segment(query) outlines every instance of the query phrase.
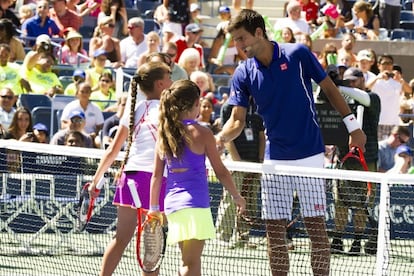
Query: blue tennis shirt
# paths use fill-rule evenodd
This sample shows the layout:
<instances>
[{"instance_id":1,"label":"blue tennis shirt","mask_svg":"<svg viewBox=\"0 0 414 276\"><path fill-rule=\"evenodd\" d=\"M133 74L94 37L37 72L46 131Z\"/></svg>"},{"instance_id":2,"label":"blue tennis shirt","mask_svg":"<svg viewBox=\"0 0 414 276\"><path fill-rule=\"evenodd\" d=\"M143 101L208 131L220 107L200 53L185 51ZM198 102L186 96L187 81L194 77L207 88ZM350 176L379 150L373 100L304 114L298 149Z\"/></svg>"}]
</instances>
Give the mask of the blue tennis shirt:
<instances>
[{"instance_id":1,"label":"blue tennis shirt","mask_svg":"<svg viewBox=\"0 0 414 276\"><path fill-rule=\"evenodd\" d=\"M274 47L273 58L269 67L265 67L254 57L248 59L237 67L233 76L229 100L229 104L248 107L249 95L253 96L258 107L258 113L263 117L270 146L269 155L271 160L293 160L305 158L325 151L320 129L318 124L313 95L311 78L318 84L327 76L319 62L306 46L299 44L279 44L273 41Z\"/></svg>"}]
</instances>

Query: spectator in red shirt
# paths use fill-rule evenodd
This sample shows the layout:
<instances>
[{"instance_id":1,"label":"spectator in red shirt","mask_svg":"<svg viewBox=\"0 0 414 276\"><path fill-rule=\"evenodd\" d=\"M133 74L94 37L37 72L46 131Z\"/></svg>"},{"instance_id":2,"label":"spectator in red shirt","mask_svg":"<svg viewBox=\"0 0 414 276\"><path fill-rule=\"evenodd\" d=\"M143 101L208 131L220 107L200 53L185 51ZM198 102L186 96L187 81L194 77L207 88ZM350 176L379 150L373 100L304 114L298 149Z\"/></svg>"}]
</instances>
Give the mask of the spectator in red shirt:
<instances>
[{"instance_id":1,"label":"spectator in red shirt","mask_svg":"<svg viewBox=\"0 0 414 276\"><path fill-rule=\"evenodd\" d=\"M173 40L173 41L177 46L177 53L176 60L180 60L179 59L183 51L188 48L194 48L199 52L200 56L200 66L199 64L200 69L205 68L204 57L203 48L200 44L196 43L200 38L202 31L202 30L199 25L195 23L190 23L192 24L188 24L185 28L185 36L178 37L177 39Z\"/></svg>"},{"instance_id":2,"label":"spectator in red shirt","mask_svg":"<svg viewBox=\"0 0 414 276\"><path fill-rule=\"evenodd\" d=\"M66 1L64 0L51 0L51 2L53 6L54 7L50 9L49 13L51 18L55 21L61 32L66 29L70 27L71 27L77 31L78 31L82 24L82 17L77 14L77 13L73 11L68 9L66 6Z\"/></svg>"},{"instance_id":3,"label":"spectator in red shirt","mask_svg":"<svg viewBox=\"0 0 414 276\"><path fill-rule=\"evenodd\" d=\"M306 16L306 20L308 23L309 24L316 24L316 21L318 17L319 5L312 0L301 0L300 2L302 7L302 11L305 12Z\"/></svg>"}]
</instances>

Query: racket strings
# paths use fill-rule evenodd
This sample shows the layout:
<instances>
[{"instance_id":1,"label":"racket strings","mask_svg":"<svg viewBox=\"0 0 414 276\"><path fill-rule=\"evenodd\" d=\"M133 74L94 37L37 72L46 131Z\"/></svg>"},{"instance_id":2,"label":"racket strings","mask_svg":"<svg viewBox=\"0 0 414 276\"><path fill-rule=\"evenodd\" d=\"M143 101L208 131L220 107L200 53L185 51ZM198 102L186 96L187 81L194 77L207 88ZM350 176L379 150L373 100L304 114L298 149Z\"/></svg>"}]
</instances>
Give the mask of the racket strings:
<instances>
[{"instance_id":1,"label":"racket strings","mask_svg":"<svg viewBox=\"0 0 414 276\"><path fill-rule=\"evenodd\" d=\"M162 257L164 235L162 227L158 224L154 225L147 223L143 229L142 238L142 244L143 262L143 269L146 270L151 271L156 269Z\"/></svg>"}]
</instances>

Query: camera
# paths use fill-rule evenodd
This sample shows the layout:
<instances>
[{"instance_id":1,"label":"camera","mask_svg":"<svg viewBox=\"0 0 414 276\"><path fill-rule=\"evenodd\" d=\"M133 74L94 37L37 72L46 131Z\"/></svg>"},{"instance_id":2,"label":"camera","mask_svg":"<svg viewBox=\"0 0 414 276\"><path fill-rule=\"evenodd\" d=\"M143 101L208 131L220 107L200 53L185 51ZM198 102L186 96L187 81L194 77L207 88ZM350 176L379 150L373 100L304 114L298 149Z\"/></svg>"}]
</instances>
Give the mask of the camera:
<instances>
[{"instance_id":1,"label":"camera","mask_svg":"<svg viewBox=\"0 0 414 276\"><path fill-rule=\"evenodd\" d=\"M349 80L342 80L340 77L338 69L336 65L335 65L332 64L327 66L326 71L327 74L331 79L337 87L340 86L351 87L350 82ZM317 96L317 99L318 101L329 102L329 101L322 88Z\"/></svg>"},{"instance_id":2,"label":"camera","mask_svg":"<svg viewBox=\"0 0 414 276\"><path fill-rule=\"evenodd\" d=\"M41 48L42 50L48 52L46 51L50 51L49 50L51 46L51 45L45 42L42 42L40 46L40 50Z\"/></svg>"},{"instance_id":3,"label":"camera","mask_svg":"<svg viewBox=\"0 0 414 276\"><path fill-rule=\"evenodd\" d=\"M395 74L391 72L387 72L386 74L388 78L392 78L396 75Z\"/></svg>"}]
</instances>

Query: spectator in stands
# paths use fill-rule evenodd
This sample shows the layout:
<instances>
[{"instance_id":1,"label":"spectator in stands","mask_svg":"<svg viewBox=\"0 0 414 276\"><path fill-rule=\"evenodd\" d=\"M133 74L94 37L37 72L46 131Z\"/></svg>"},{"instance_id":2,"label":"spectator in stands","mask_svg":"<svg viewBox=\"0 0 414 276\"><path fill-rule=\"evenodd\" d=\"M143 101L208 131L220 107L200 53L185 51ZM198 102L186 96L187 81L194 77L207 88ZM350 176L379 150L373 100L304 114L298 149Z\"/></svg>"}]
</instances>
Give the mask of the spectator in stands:
<instances>
[{"instance_id":1,"label":"spectator in stands","mask_svg":"<svg viewBox=\"0 0 414 276\"><path fill-rule=\"evenodd\" d=\"M321 4L320 10L323 17L318 18L318 23L323 24L321 23L326 23L328 27L325 31L324 33L324 37L327 38L335 38L337 35L340 27L342 27L344 23L343 18L340 13L340 11L338 7L337 6L337 1L335 0L327 0L325 4Z\"/></svg>"},{"instance_id":2,"label":"spectator in stands","mask_svg":"<svg viewBox=\"0 0 414 276\"><path fill-rule=\"evenodd\" d=\"M75 131L80 132L83 137L85 147L89 148L93 148L94 146L93 138L88 134L85 131L86 120L85 113L78 110L74 110L69 113L68 118L68 122L65 127L54 134L49 144L56 145L65 145L65 141L67 140L67 136L70 132Z\"/></svg>"},{"instance_id":3,"label":"spectator in stands","mask_svg":"<svg viewBox=\"0 0 414 276\"><path fill-rule=\"evenodd\" d=\"M400 66L397 64L393 64L393 66L392 73L394 74L393 79L401 83L402 87L402 90L404 94L407 93L412 93L412 89L408 82L405 81L403 77L402 70L401 66Z\"/></svg>"},{"instance_id":4,"label":"spectator in stands","mask_svg":"<svg viewBox=\"0 0 414 276\"><path fill-rule=\"evenodd\" d=\"M356 16L356 20L352 20L345 23L345 26L349 29L354 31L357 39L361 39L378 40L379 30L380 26L380 22L378 16L374 12L370 3L363 1L357 1L353 6L353 12Z\"/></svg>"},{"instance_id":5,"label":"spectator in stands","mask_svg":"<svg viewBox=\"0 0 414 276\"><path fill-rule=\"evenodd\" d=\"M196 49L192 48L186 48L182 53L179 59L178 60L178 65L184 69L187 73L188 76L190 76L192 72L199 70L203 70L202 69L199 65L200 65L200 57L199 53Z\"/></svg>"},{"instance_id":6,"label":"spectator in stands","mask_svg":"<svg viewBox=\"0 0 414 276\"><path fill-rule=\"evenodd\" d=\"M30 111L24 107L18 107L8 128L4 139L13 139L21 141L30 142L34 141L35 138L33 134L32 119Z\"/></svg>"},{"instance_id":7,"label":"spectator in stands","mask_svg":"<svg viewBox=\"0 0 414 276\"><path fill-rule=\"evenodd\" d=\"M86 82L88 82L92 88L92 91L95 91L99 89L99 78L102 73L106 70L105 68L107 60L107 56L106 58L107 53L106 51L102 49L98 49L93 53L93 57L91 63L91 67L85 70L86 76Z\"/></svg>"},{"instance_id":8,"label":"spectator in stands","mask_svg":"<svg viewBox=\"0 0 414 276\"><path fill-rule=\"evenodd\" d=\"M336 65L337 52L337 48L334 43L326 43L319 55L318 59L324 69L326 69L329 64L333 64ZM330 55L335 58L334 59L333 63L331 63L332 61L328 60L328 56Z\"/></svg>"},{"instance_id":9,"label":"spectator in stands","mask_svg":"<svg viewBox=\"0 0 414 276\"><path fill-rule=\"evenodd\" d=\"M68 104L67 104L63 110L61 118L61 128L66 128L70 123L71 118L71 114L75 111L81 111L85 116L85 122L84 131L94 139L97 146L100 145L99 140L94 138L99 138L98 132L102 129L104 120L103 115L101 111L98 106L90 101L91 89L90 85L85 82L78 84L78 88L76 96L78 98Z\"/></svg>"},{"instance_id":10,"label":"spectator in stands","mask_svg":"<svg viewBox=\"0 0 414 276\"><path fill-rule=\"evenodd\" d=\"M99 78L99 85L98 83L99 89L96 91L92 92L91 97L90 95L90 100L94 100L103 101L101 102L96 102L96 105L101 109L99 110L103 111L108 107L111 105L111 101L115 101L115 93L113 85L113 77L111 72L109 71L104 71Z\"/></svg>"},{"instance_id":11,"label":"spectator in stands","mask_svg":"<svg viewBox=\"0 0 414 276\"><path fill-rule=\"evenodd\" d=\"M10 50L9 61L12 62L17 61L21 61L25 58L25 53L23 45L20 39L19 39L15 36L16 30L12 23L9 19L0 19L0 43L4 43L10 46Z\"/></svg>"},{"instance_id":12,"label":"spectator in stands","mask_svg":"<svg viewBox=\"0 0 414 276\"><path fill-rule=\"evenodd\" d=\"M0 44L0 89L7 87L11 89L15 95L20 95L22 92L22 85L26 88L29 86L26 80L22 80L20 72L21 66L14 62L9 62L10 58L11 50L9 44Z\"/></svg>"},{"instance_id":13,"label":"spectator in stands","mask_svg":"<svg viewBox=\"0 0 414 276\"><path fill-rule=\"evenodd\" d=\"M86 3L88 8L91 8L90 15L90 16L94 17L98 17L101 11L101 8L102 0L86 0L85 3Z\"/></svg>"},{"instance_id":14,"label":"spectator in stands","mask_svg":"<svg viewBox=\"0 0 414 276\"><path fill-rule=\"evenodd\" d=\"M21 24L19 19L16 15L16 14L10 7L13 3L15 1L7 0L0 0L0 18L8 19L13 23L15 27L20 28Z\"/></svg>"},{"instance_id":15,"label":"spectator in stands","mask_svg":"<svg viewBox=\"0 0 414 276\"><path fill-rule=\"evenodd\" d=\"M4 135L7 131L11 123L13 118L16 111L15 107L14 106L16 102L16 97L12 90L9 88L4 88L0 89L0 129L1 137L4 137Z\"/></svg>"},{"instance_id":16,"label":"spectator in stands","mask_svg":"<svg viewBox=\"0 0 414 276\"><path fill-rule=\"evenodd\" d=\"M393 168L395 161L394 157L397 149L400 145L405 144L409 141L410 133L409 129L405 126L394 126L387 137L383 140L379 141L378 146L378 172L386 172Z\"/></svg>"},{"instance_id":17,"label":"spectator in stands","mask_svg":"<svg viewBox=\"0 0 414 276\"><path fill-rule=\"evenodd\" d=\"M274 27L275 30L280 30L284 28L284 27L288 27L291 28L295 35L298 33L306 33L310 34L311 30L309 25L305 20L301 18L301 13L302 9L301 5L298 1L294 0L291 0L288 4L286 8L288 15L288 17L278 19L275 24Z\"/></svg>"},{"instance_id":18,"label":"spectator in stands","mask_svg":"<svg viewBox=\"0 0 414 276\"><path fill-rule=\"evenodd\" d=\"M65 42L61 50L61 63L64 64L77 65L81 63L88 63L89 61L87 58L88 54L83 47L83 38L81 34L74 30L68 32L65 36ZM78 56L78 54L81 54L85 57Z\"/></svg>"},{"instance_id":19,"label":"spectator in stands","mask_svg":"<svg viewBox=\"0 0 414 276\"><path fill-rule=\"evenodd\" d=\"M123 66L120 49L120 40L113 36L113 32L115 26L111 17L107 16L108 17L101 17L98 21L98 25L95 29L94 34L90 41L89 46L89 54L92 58L97 50L104 50L106 53L106 58L112 63L112 67L119 68L117 67Z\"/></svg>"},{"instance_id":20,"label":"spectator in stands","mask_svg":"<svg viewBox=\"0 0 414 276\"><path fill-rule=\"evenodd\" d=\"M102 144L105 150L108 147L114 138L119 126L120 119L122 118L127 100L127 93L123 93L123 95L122 96L118 98L116 107L117 105L116 113L110 117L105 120L104 123L102 131ZM120 148L123 149L124 147Z\"/></svg>"},{"instance_id":21,"label":"spectator in stands","mask_svg":"<svg viewBox=\"0 0 414 276\"><path fill-rule=\"evenodd\" d=\"M82 135L82 132L74 130L71 130L65 135L64 140L64 144L65 146L80 147L86 147L85 144L85 137L83 133Z\"/></svg>"},{"instance_id":22,"label":"spectator in stands","mask_svg":"<svg viewBox=\"0 0 414 276\"><path fill-rule=\"evenodd\" d=\"M294 43L296 42L295 35L293 33L292 29L288 27L283 27L281 33L282 39L284 43Z\"/></svg>"},{"instance_id":23,"label":"spectator in stands","mask_svg":"<svg viewBox=\"0 0 414 276\"><path fill-rule=\"evenodd\" d=\"M343 236L348 220L348 209L353 208L354 239L349 254L357 254L361 253L361 240L363 237L366 226L367 214L367 207L373 208L374 204L376 189L374 182L372 185L371 196L369 206L364 206L367 192L366 186L366 182L356 182L341 181L338 183L337 194L335 197L335 231L331 246L331 253L344 253L343 242ZM350 67L344 72L343 79L349 81L351 88L359 88L354 90L348 89L345 90L341 89L341 93L345 94L348 97L355 100L354 111L354 115L363 115L362 128L367 137L364 156L369 171L377 172L378 148L377 130L381 105L379 95L366 90L364 76L362 70L355 67ZM343 169L362 169L358 164L355 168L355 164L350 159L349 162L345 162ZM344 156L349 152L349 147L339 149L339 158L342 160ZM355 201L347 201L350 197L349 192L356 192ZM363 114L356 114L356 110L359 105L364 107ZM356 199L365 199L361 202Z\"/></svg>"},{"instance_id":24,"label":"spectator in stands","mask_svg":"<svg viewBox=\"0 0 414 276\"><path fill-rule=\"evenodd\" d=\"M185 36L181 36L176 38L172 42L176 43L177 47L177 55L176 60L178 60L179 61L181 56L184 51L185 50L189 48L196 49L199 54L199 68L202 69L205 67L204 64L204 53L203 48L200 44L196 43L199 39L201 35L202 31L202 30L198 24L192 23L185 27Z\"/></svg>"},{"instance_id":25,"label":"spectator in stands","mask_svg":"<svg viewBox=\"0 0 414 276\"><path fill-rule=\"evenodd\" d=\"M319 1L316 2L312 0L301 0L302 11L305 12L305 18L307 22L310 26L315 25L318 18L319 8L319 4L318 6Z\"/></svg>"},{"instance_id":26,"label":"spectator in stands","mask_svg":"<svg viewBox=\"0 0 414 276\"><path fill-rule=\"evenodd\" d=\"M63 94L63 87L56 74L52 71L52 67L55 63L54 56L50 52L51 47L50 42L50 38L46 35L40 35L36 40L36 45L38 45L35 51L31 51L27 54L21 67L22 77L29 83L28 92L38 94L45 94L51 96L58 94Z\"/></svg>"},{"instance_id":27,"label":"spectator in stands","mask_svg":"<svg viewBox=\"0 0 414 276\"><path fill-rule=\"evenodd\" d=\"M202 24L202 20L200 16L200 6L196 3L191 3L190 6L190 23Z\"/></svg>"},{"instance_id":28,"label":"spectator in stands","mask_svg":"<svg viewBox=\"0 0 414 276\"><path fill-rule=\"evenodd\" d=\"M221 26L216 36L213 41L208 59L208 71L213 74L225 74L232 75L239 61L244 60L246 57L243 51L235 47L233 39L231 39L231 35L227 33L227 26L229 21L223 22L218 23L222 25ZM226 42L226 37L231 40L228 41L227 48L224 53L221 57L218 56L220 52L224 50L222 48Z\"/></svg>"},{"instance_id":29,"label":"spectator in stands","mask_svg":"<svg viewBox=\"0 0 414 276\"><path fill-rule=\"evenodd\" d=\"M72 28L78 32L82 24L82 18L78 13L71 10L67 8L66 4L66 0L51 0L52 5L53 9L52 7L49 12L50 18L54 20L56 24L59 28L61 30L61 34L66 29L68 28Z\"/></svg>"},{"instance_id":30,"label":"spectator in stands","mask_svg":"<svg viewBox=\"0 0 414 276\"><path fill-rule=\"evenodd\" d=\"M227 27L231 19L231 9L227 6L220 6L218 12L220 20L216 27L217 33L221 32L219 31L224 31Z\"/></svg>"},{"instance_id":31,"label":"spectator in stands","mask_svg":"<svg viewBox=\"0 0 414 276\"><path fill-rule=\"evenodd\" d=\"M404 174L408 173L408 169L412 166L413 157L413 153L411 149L406 145L400 145L396 150L394 157L394 166L386 173L395 173Z\"/></svg>"},{"instance_id":32,"label":"spectator in stands","mask_svg":"<svg viewBox=\"0 0 414 276\"><path fill-rule=\"evenodd\" d=\"M373 59L370 70L371 72L377 75L379 73L378 60L377 55L374 49L370 48L366 49L372 54L370 55L374 58Z\"/></svg>"},{"instance_id":33,"label":"spectator in stands","mask_svg":"<svg viewBox=\"0 0 414 276\"><path fill-rule=\"evenodd\" d=\"M170 58L171 62L170 61L171 75L171 79L174 81L182 79L188 79L188 75L186 71L180 66L176 63L177 59L176 60L177 54L177 47L175 43L171 42L166 42L168 43L163 44L163 47L162 52L166 54Z\"/></svg>"},{"instance_id":34,"label":"spectator in stands","mask_svg":"<svg viewBox=\"0 0 414 276\"><path fill-rule=\"evenodd\" d=\"M128 35L128 21L126 9L124 0L103 0L100 7L101 11L98 16L98 22L103 18L110 17L114 25L113 34L114 37L120 40L124 38Z\"/></svg>"},{"instance_id":35,"label":"spectator in stands","mask_svg":"<svg viewBox=\"0 0 414 276\"><path fill-rule=\"evenodd\" d=\"M80 69L75 69L77 70L74 70L72 77L73 82L69 84L66 88L64 92L64 94L70 96L74 96L76 95L77 87L76 87L79 83L84 82L85 82L86 78L86 74L84 70Z\"/></svg>"},{"instance_id":36,"label":"spectator in stands","mask_svg":"<svg viewBox=\"0 0 414 276\"><path fill-rule=\"evenodd\" d=\"M21 6L18 11L19 14L20 24L22 24L28 19L34 16L34 12L32 8L32 5L28 4L25 4Z\"/></svg>"},{"instance_id":37,"label":"spectator in stands","mask_svg":"<svg viewBox=\"0 0 414 276\"><path fill-rule=\"evenodd\" d=\"M400 23L401 3L403 3L399 0L380 0L379 9L379 13L381 20L381 27L386 29L390 31L397 28L400 28Z\"/></svg>"},{"instance_id":38,"label":"spectator in stands","mask_svg":"<svg viewBox=\"0 0 414 276\"><path fill-rule=\"evenodd\" d=\"M168 19L164 21L164 27L168 26L169 29L173 31L174 34L178 36L182 36L184 27L190 23L190 12L189 7L192 1L180 0L162 0L163 4L168 12Z\"/></svg>"},{"instance_id":39,"label":"spectator in stands","mask_svg":"<svg viewBox=\"0 0 414 276\"><path fill-rule=\"evenodd\" d=\"M313 51L313 43L310 35L308 34L298 34L298 35L294 37L297 37L297 42L300 43L304 44L315 56L316 57L318 57L317 53Z\"/></svg>"},{"instance_id":40,"label":"spectator in stands","mask_svg":"<svg viewBox=\"0 0 414 276\"><path fill-rule=\"evenodd\" d=\"M44 143L49 144L49 131L47 127L47 126L42 123L36 123L33 127L33 133L36 138L36 141L39 143Z\"/></svg>"},{"instance_id":41,"label":"spectator in stands","mask_svg":"<svg viewBox=\"0 0 414 276\"><path fill-rule=\"evenodd\" d=\"M381 102L381 111L378 132L378 139L380 140L385 139L390 132L392 128L400 123L399 113L400 111L400 97L403 95L401 83L393 78L394 76L392 71L393 67L393 56L386 54L384 54L378 58L378 65L380 72L376 77L367 82L366 87L380 96Z\"/></svg>"},{"instance_id":42,"label":"spectator in stands","mask_svg":"<svg viewBox=\"0 0 414 276\"><path fill-rule=\"evenodd\" d=\"M210 128L213 133L216 134L221 130L220 121L220 117L216 118L216 115L214 111L214 106L213 102L210 98L204 97L203 96L200 100L200 110L199 115L197 118L197 120L199 124L204 126Z\"/></svg>"},{"instance_id":43,"label":"spectator in stands","mask_svg":"<svg viewBox=\"0 0 414 276\"><path fill-rule=\"evenodd\" d=\"M121 40L120 44L121 54L121 60L124 64L125 67L132 68L136 68L138 59L140 55L148 50L148 46L146 42L146 36L144 33L144 29L145 25L144 20L139 17L133 17L129 19L128 24L129 36Z\"/></svg>"},{"instance_id":44,"label":"spectator in stands","mask_svg":"<svg viewBox=\"0 0 414 276\"><path fill-rule=\"evenodd\" d=\"M190 80L195 83L199 87L200 91L200 97L206 97L209 92L213 92L215 91L215 87L210 88L210 77L208 73L201 71L194 71L190 76ZM215 106L218 102L218 100L213 97L212 101Z\"/></svg>"},{"instance_id":45,"label":"spectator in stands","mask_svg":"<svg viewBox=\"0 0 414 276\"><path fill-rule=\"evenodd\" d=\"M370 71L372 65L374 61L374 59L371 52L367 49L364 49L359 51L356 58L357 62L357 67L362 71L364 75L365 83L366 83L376 77L376 76L377 75Z\"/></svg>"},{"instance_id":46,"label":"spectator in stands","mask_svg":"<svg viewBox=\"0 0 414 276\"><path fill-rule=\"evenodd\" d=\"M83 3L79 4L80 0L68 0L66 4L67 8L78 14L78 15L82 17L87 15L94 11L100 7L100 0L94 1L84 1Z\"/></svg>"},{"instance_id":47,"label":"spectator in stands","mask_svg":"<svg viewBox=\"0 0 414 276\"><path fill-rule=\"evenodd\" d=\"M44 0L37 1L36 15L29 19L24 22L21 27L21 31L22 31L21 35L23 38L30 37L26 41L26 46L32 46L34 38L35 38L42 34L46 34L50 37L59 35L60 30L55 21L49 17L49 5L48 1Z\"/></svg>"},{"instance_id":48,"label":"spectator in stands","mask_svg":"<svg viewBox=\"0 0 414 276\"><path fill-rule=\"evenodd\" d=\"M137 68L141 65L146 62L146 59L149 54L157 52L160 52L160 49L161 39L158 34L154 31L150 31L146 36L147 50L141 54L138 58L137 64L136 66Z\"/></svg>"},{"instance_id":49,"label":"spectator in stands","mask_svg":"<svg viewBox=\"0 0 414 276\"><path fill-rule=\"evenodd\" d=\"M356 60L356 55L354 52L354 48L356 40L354 34L350 33L345 33L342 38L341 45L341 47L337 50L338 54L338 56L341 54L345 53L352 58L350 59L351 66L356 66L357 58Z\"/></svg>"},{"instance_id":50,"label":"spectator in stands","mask_svg":"<svg viewBox=\"0 0 414 276\"><path fill-rule=\"evenodd\" d=\"M228 244L232 247L241 247L256 248L255 244L249 243L250 231L252 227L252 221L258 217L258 205L257 205L260 188L261 173L241 172L231 173L237 188L246 200L246 213L242 216L237 216L235 206L232 202L230 194L224 188L218 211L218 216L216 224L218 239L223 241L228 242L234 237L235 244ZM240 161L262 163L264 159L265 143L265 137L263 119L255 111L256 108L251 97L249 105L249 110L246 114L246 124L241 134L233 141L228 143L226 147L232 161ZM221 120L222 124L226 123L230 116L233 106L224 104L221 110Z\"/></svg>"}]
</instances>

